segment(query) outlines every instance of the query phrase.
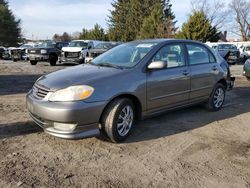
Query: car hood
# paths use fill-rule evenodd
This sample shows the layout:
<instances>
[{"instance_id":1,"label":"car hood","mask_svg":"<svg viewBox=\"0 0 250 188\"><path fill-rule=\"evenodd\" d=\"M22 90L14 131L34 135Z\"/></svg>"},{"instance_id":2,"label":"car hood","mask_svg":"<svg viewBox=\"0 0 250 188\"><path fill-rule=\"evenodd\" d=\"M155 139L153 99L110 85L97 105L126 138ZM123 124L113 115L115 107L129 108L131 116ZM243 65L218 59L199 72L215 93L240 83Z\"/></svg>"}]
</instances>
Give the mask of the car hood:
<instances>
[{"instance_id":1,"label":"car hood","mask_svg":"<svg viewBox=\"0 0 250 188\"><path fill-rule=\"evenodd\" d=\"M122 69L117 69L109 67L102 67L93 65L83 64L84 65L73 66L75 67L68 68L51 73L43 76L38 79L36 83L37 84L43 87L48 88L53 91L69 87L70 86L88 84L93 86L97 83L99 84L104 79L107 77L111 77L117 74L121 74Z\"/></svg>"},{"instance_id":2,"label":"car hood","mask_svg":"<svg viewBox=\"0 0 250 188\"><path fill-rule=\"evenodd\" d=\"M62 51L67 52L81 52L83 48L81 47L64 47L63 46Z\"/></svg>"}]
</instances>

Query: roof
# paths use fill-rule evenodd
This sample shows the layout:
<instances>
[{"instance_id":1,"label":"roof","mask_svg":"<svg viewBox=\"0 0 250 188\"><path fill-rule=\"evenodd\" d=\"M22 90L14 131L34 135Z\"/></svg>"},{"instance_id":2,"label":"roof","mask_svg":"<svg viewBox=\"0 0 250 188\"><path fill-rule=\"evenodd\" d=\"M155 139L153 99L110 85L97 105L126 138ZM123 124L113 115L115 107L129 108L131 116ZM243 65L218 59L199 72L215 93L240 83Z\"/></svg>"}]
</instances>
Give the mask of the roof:
<instances>
[{"instance_id":1,"label":"roof","mask_svg":"<svg viewBox=\"0 0 250 188\"><path fill-rule=\"evenodd\" d=\"M141 40L131 41L131 43L156 43L160 44L158 43L169 42L187 42L198 43L202 43L199 41L192 40L182 39L166 38L162 38L158 39L147 39Z\"/></svg>"}]
</instances>

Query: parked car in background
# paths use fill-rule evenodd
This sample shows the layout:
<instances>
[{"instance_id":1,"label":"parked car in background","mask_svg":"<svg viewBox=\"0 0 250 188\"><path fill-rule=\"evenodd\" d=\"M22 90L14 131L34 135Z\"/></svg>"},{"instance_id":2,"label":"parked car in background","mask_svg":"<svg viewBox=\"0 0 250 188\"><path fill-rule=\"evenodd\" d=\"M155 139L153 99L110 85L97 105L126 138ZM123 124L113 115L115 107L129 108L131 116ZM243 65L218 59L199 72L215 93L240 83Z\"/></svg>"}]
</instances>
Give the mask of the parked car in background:
<instances>
[{"instance_id":1,"label":"parked car in background","mask_svg":"<svg viewBox=\"0 0 250 188\"><path fill-rule=\"evenodd\" d=\"M50 41L46 41L37 46L38 47L28 49L28 56L31 65L35 65L40 61L44 61L49 62L51 66L55 66L61 53L61 49L66 46L68 46L68 42L58 42Z\"/></svg>"},{"instance_id":2,"label":"parked car in background","mask_svg":"<svg viewBox=\"0 0 250 188\"><path fill-rule=\"evenodd\" d=\"M247 59L244 65L243 70L243 74L250 82L250 59Z\"/></svg>"},{"instance_id":3,"label":"parked car in background","mask_svg":"<svg viewBox=\"0 0 250 188\"><path fill-rule=\"evenodd\" d=\"M84 64L65 69L40 77L35 83L32 89L27 95L27 107L33 120L40 126L44 128L44 131L54 136L70 139L74 139L92 135L101 132L114 142L121 142L128 136L134 125L135 120L147 117L170 110L181 108L204 102L209 111L216 111L221 109L225 100L225 96L226 90L232 89L234 81L230 74L229 66L224 59L217 55L208 47L202 43L188 40L160 39L149 40L137 41L122 44L110 50L94 59L90 64Z\"/></svg>"},{"instance_id":4,"label":"parked car in background","mask_svg":"<svg viewBox=\"0 0 250 188\"><path fill-rule=\"evenodd\" d=\"M250 45L246 46L243 46L242 49L241 58L244 63L245 63L246 60L250 58Z\"/></svg>"},{"instance_id":5,"label":"parked car in background","mask_svg":"<svg viewBox=\"0 0 250 188\"><path fill-rule=\"evenodd\" d=\"M228 63L228 64L232 64L233 65L240 62L240 52L235 45L231 44L217 44L216 48L214 48Z\"/></svg>"},{"instance_id":6,"label":"parked car in background","mask_svg":"<svg viewBox=\"0 0 250 188\"><path fill-rule=\"evenodd\" d=\"M95 58L103 53L120 44L121 43L115 42L102 42L98 44L92 49L88 50L87 54L86 52L85 63L86 63L90 62Z\"/></svg>"},{"instance_id":7,"label":"parked car in background","mask_svg":"<svg viewBox=\"0 0 250 188\"><path fill-rule=\"evenodd\" d=\"M11 50L15 48L16 47L8 47L10 48L5 48L3 53L2 58L5 60L10 60L11 58Z\"/></svg>"},{"instance_id":8,"label":"parked car in background","mask_svg":"<svg viewBox=\"0 0 250 188\"><path fill-rule=\"evenodd\" d=\"M62 48L61 57L60 61L63 63L67 62L70 63L77 63L82 64L80 63L85 63L85 57L89 50L95 48L95 46L101 41L89 40L74 40L69 43L68 47L66 47Z\"/></svg>"},{"instance_id":9,"label":"parked car in background","mask_svg":"<svg viewBox=\"0 0 250 188\"><path fill-rule=\"evenodd\" d=\"M5 50L5 48L1 46L0 49L0 59L3 59L3 55Z\"/></svg>"},{"instance_id":10,"label":"parked car in background","mask_svg":"<svg viewBox=\"0 0 250 188\"><path fill-rule=\"evenodd\" d=\"M10 50L11 58L13 61L24 60L28 60L28 49L33 48L37 45L31 43L29 44L24 44L17 48L14 48Z\"/></svg>"}]
</instances>

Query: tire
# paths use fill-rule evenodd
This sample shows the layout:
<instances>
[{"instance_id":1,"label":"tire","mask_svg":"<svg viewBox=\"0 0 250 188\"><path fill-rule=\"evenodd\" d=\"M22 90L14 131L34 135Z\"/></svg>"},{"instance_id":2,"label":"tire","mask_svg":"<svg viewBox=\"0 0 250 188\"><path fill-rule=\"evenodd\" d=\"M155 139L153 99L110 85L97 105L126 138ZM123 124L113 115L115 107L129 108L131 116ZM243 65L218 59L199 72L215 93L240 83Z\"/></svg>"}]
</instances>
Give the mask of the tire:
<instances>
[{"instance_id":1,"label":"tire","mask_svg":"<svg viewBox=\"0 0 250 188\"><path fill-rule=\"evenodd\" d=\"M131 131L134 123L135 121L135 110L134 105L131 100L130 100L126 98L115 99L111 104L110 103L104 111L101 120L101 130L99 130L103 133L102 135L106 136L113 142L117 143L121 142L127 138Z\"/></svg>"},{"instance_id":2,"label":"tire","mask_svg":"<svg viewBox=\"0 0 250 188\"><path fill-rule=\"evenodd\" d=\"M32 65L36 65L38 61L32 60L30 60L30 64Z\"/></svg>"},{"instance_id":3,"label":"tire","mask_svg":"<svg viewBox=\"0 0 250 188\"><path fill-rule=\"evenodd\" d=\"M79 61L79 64L84 64L85 63L85 59L83 59Z\"/></svg>"},{"instance_id":4,"label":"tire","mask_svg":"<svg viewBox=\"0 0 250 188\"><path fill-rule=\"evenodd\" d=\"M49 62L51 66L55 66L58 59L59 58L55 55L50 55L49 60Z\"/></svg>"},{"instance_id":5,"label":"tire","mask_svg":"<svg viewBox=\"0 0 250 188\"><path fill-rule=\"evenodd\" d=\"M207 103L206 104L206 108L210 111L217 111L221 109L223 105L225 100L225 96L226 90L224 85L220 83L217 83L214 88L212 93L211 94Z\"/></svg>"}]
</instances>

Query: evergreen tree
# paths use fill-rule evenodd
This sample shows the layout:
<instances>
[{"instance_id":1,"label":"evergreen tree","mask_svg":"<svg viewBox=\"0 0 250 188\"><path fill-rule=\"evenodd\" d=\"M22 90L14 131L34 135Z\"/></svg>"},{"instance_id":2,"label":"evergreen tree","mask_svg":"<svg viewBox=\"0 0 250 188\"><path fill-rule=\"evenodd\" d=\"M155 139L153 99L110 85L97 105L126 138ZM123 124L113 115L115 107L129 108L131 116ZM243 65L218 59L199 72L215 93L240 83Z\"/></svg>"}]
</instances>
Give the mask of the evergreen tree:
<instances>
[{"instance_id":1,"label":"evergreen tree","mask_svg":"<svg viewBox=\"0 0 250 188\"><path fill-rule=\"evenodd\" d=\"M163 13L163 17L161 18L161 22L159 24L157 30L159 39L160 38L171 38L175 37L175 34L178 28L175 27L175 25L177 21L175 20L175 16L172 10L172 3L171 5L170 0L163 0L161 4L162 4Z\"/></svg>"},{"instance_id":2,"label":"evergreen tree","mask_svg":"<svg viewBox=\"0 0 250 188\"><path fill-rule=\"evenodd\" d=\"M94 28L90 30L88 35L89 39L96 40L105 40L105 34L104 30L100 25L96 24L95 24Z\"/></svg>"},{"instance_id":3,"label":"evergreen tree","mask_svg":"<svg viewBox=\"0 0 250 188\"><path fill-rule=\"evenodd\" d=\"M20 20L15 19L15 17L12 12L9 8L8 2L4 0L0 0L0 46L16 46L17 44L21 39L21 35Z\"/></svg>"},{"instance_id":4,"label":"evergreen tree","mask_svg":"<svg viewBox=\"0 0 250 188\"><path fill-rule=\"evenodd\" d=\"M130 39L128 39L129 37L127 33L126 34L127 28L126 27L127 19L126 21L127 14L129 10L130 1L126 0L119 0L111 3L112 6L114 10L110 11L111 15L110 17L109 15L109 36L110 40L119 41L125 41Z\"/></svg>"},{"instance_id":5,"label":"evergreen tree","mask_svg":"<svg viewBox=\"0 0 250 188\"><path fill-rule=\"evenodd\" d=\"M109 38L112 40L129 41L133 40L137 38L160 37L169 37L170 35L169 33L173 34L177 28L174 27L175 23L175 17L172 11L171 6L169 0L117 0L112 3L113 9L110 16L108 21L109 25Z\"/></svg>"},{"instance_id":6,"label":"evergreen tree","mask_svg":"<svg viewBox=\"0 0 250 188\"><path fill-rule=\"evenodd\" d=\"M104 30L100 25L96 23L93 29L88 29L90 30L83 28L83 29L79 36L79 39L86 40L107 40L107 37Z\"/></svg>"},{"instance_id":7,"label":"evergreen tree","mask_svg":"<svg viewBox=\"0 0 250 188\"><path fill-rule=\"evenodd\" d=\"M161 8L161 4L157 3L159 4L156 4L150 15L146 18L144 20L139 34L138 38L142 39L151 38L157 38L158 36L158 32L157 32L159 24L160 24L161 19L162 15Z\"/></svg>"},{"instance_id":8,"label":"evergreen tree","mask_svg":"<svg viewBox=\"0 0 250 188\"><path fill-rule=\"evenodd\" d=\"M194 12L189 18L187 22L182 25L181 31L177 33L176 37L178 38L185 39L197 40L202 42L206 42L208 41L212 42L216 42L219 40L220 36L220 32L218 32L217 28L213 26L212 25L210 21L202 11L196 11L198 12Z\"/></svg>"},{"instance_id":9,"label":"evergreen tree","mask_svg":"<svg viewBox=\"0 0 250 188\"><path fill-rule=\"evenodd\" d=\"M83 28L81 33L79 35L79 39L83 40L88 39L89 31L85 28Z\"/></svg>"}]
</instances>

